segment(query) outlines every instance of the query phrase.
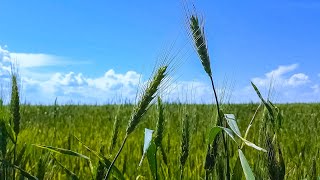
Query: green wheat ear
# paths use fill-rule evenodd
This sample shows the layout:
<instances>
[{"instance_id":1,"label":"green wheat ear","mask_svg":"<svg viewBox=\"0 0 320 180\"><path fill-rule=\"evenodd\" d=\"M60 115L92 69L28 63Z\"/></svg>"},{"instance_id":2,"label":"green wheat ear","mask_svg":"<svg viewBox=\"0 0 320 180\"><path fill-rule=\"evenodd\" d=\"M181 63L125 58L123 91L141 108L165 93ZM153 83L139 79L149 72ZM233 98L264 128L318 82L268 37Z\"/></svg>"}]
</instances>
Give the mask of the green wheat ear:
<instances>
[{"instance_id":1,"label":"green wheat ear","mask_svg":"<svg viewBox=\"0 0 320 180\"><path fill-rule=\"evenodd\" d=\"M169 66L165 65L164 66L160 66L155 73L153 77L148 83L141 96L136 106L134 107L131 118L129 122L126 130L126 134L118 151L118 152L111 163L106 174L104 180L108 179L109 175L114 164L121 152L125 144L128 137L135 129L141 120L142 117L146 112L150 106L151 103L157 94L160 87L161 82L164 80L167 74L166 73L168 67Z\"/></svg>"},{"instance_id":2,"label":"green wheat ear","mask_svg":"<svg viewBox=\"0 0 320 180\"><path fill-rule=\"evenodd\" d=\"M19 96L19 92L17 82L17 75L15 74L13 74L11 78L12 78L12 85L11 98L10 107L12 118L13 123L14 131L16 133L16 137L19 133L20 127L20 107Z\"/></svg>"},{"instance_id":3,"label":"green wheat ear","mask_svg":"<svg viewBox=\"0 0 320 180\"><path fill-rule=\"evenodd\" d=\"M111 138L112 136L111 141L111 143L109 147L109 150L111 153L114 148L115 147L118 136L120 124L119 123L119 114L121 106L119 106L115 117L114 120L112 135Z\"/></svg>"},{"instance_id":4,"label":"green wheat ear","mask_svg":"<svg viewBox=\"0 0 320 180\"><path fill-rule=\"evenodd\" d=\"M205 37L204 28L200 25L198 17L194 15L191 15L189 21L190 19L189 25L190 23L190 30L192 34L191 35L193 39L194 44L197 52L200 58L200 60L203 66L206 73L211 77L212 75L212 73L210 64L210 60L208 52L207 45Z\"/></svg>"},{"instance_id":5,"label":"green wheat ear","mask_svg":"<svg viewBox=\"0 0 320 180\"><path fill-rule=\"evenodd\" d=\"M127 128L126 133L129 134L134 130L140 121L141 117L144 115L148 108L151 102L154 98L159 88L160 84L165 77L166 75L166 71L168 66L164 65L166 66L161 66L156 72L152 80L153 81L150 81L142 95L141 98L138 103L135 107L132 114L131 120L130 120Z\"/></svg>"}]
</instances>

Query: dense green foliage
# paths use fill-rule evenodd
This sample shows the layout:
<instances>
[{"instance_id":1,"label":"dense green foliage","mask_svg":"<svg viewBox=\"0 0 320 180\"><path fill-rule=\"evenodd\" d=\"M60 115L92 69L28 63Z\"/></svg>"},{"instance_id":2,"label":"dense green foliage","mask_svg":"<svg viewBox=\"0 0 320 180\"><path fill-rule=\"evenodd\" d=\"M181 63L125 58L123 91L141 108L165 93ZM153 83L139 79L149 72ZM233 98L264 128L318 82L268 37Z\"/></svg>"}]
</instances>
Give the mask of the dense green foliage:
<instances>
[{"instance_id":1,"label":"dense green foliage","mask_svg":"<svg viewBox=\"0 0 320 180\"><path fill-rule=\"evenodd\" d=\"M72 172L82 179L91 179L90 167L86 159L54 153L54 158L50 156L48 150L37 148L31 144L37 144L58 147L71 150L87 156L91 159L94 171L99 167L99 160L89 152L75 139L73 135L79 138L86 145L97 152L101 152L106 157L111 160L122 142L118 141L112 151L108 148L112 142L112 134L113 126L116 115L119 122L118 136L119 140L124 137L133 106L124 104L118 111L118 105L94 106L80 106L74 105L56 106L40 106L22 105L20 110L21 114L21 125L18 144L17 156L26 143L26 149L20 161L20 167L33 175L42 174L45 170L45 179L67 178L67 174L65 168ZM181 121L187 112L189 117L190 125L190 144L189 155L184 168L184 178L198 179L200 177L205 177L204 163L206 159L208 132L216 123L216 116L213 105L194 105L172 104L164 106L164 114L166 121L166 127L163 134L162 146L167 157L167 167L163 160L160 151L158 151L158 170L160 178L169 177L176 179L180 179L180 159L182 126ZM289 104L287 105L278 105L283 111L282 129L278 138L281 145L283 155L286 166L286 179L294 179L311 178L315 168L319 173L319 163L320 135L319 126L320 104ZM144 135L144 128L155 129L158 117L158 110L153 106L144 117L142 122L128 139L124 148L115 165L129 179L134 179L139 176L149 179L152 177L146 160L140 168L138 165L142 155ZM243 105L223 105L224 113L233 113L238 120L239 128L243 135L258 105L254 104L245 104ZM258 136L263 110L260 110L257 115L257 120L253 125L248 135L249 140L264 148L264 144L258 144ZM252 148L244 147L244 153L255 174L257 154L264 155L264 153L252 150ZM229 147L229 149L234 158L231 158L231 168L236 163L237 149ZM9 142L7 146L14 146ZM57 162L61 163L64 167L60 166Z\"/></svg>"}]
</instances>

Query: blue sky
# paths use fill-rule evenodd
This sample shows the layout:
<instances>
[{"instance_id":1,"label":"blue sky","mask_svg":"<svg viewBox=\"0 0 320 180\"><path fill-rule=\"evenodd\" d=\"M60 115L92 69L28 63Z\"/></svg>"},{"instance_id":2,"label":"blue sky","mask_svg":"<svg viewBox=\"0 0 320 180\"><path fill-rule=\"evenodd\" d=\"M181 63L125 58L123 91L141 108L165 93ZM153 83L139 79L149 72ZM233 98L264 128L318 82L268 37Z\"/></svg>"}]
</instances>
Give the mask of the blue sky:
<instances>
[{"instance_id":1,"label":"blue sky","mask_svg":"<svg viewBox=\"0 0 320 180\"><path fill-rule=\"evenodd\" d=\"M22 97L26 102L50 104L57 96L59 102L102 103L124 99L133 99L140 84L147 79L159 54L167 52L162 50L176 42L171 52L182 50L178 59L182 64L172 76L174 80L169 93L165 93L168 99L192 102L211 102L212 97L208 80L186 34L187 26L182 1L84 1L25 1L5 0L1 2L0 15L1 19L0 38L0 76L4 94L8 85L7 78L10 62L18 61L21 77ZM250 85L250 81L254 81L266 96L271 80L273 84L272 99L276 102L320 102L320 96L320 3L314 0L302 1L293 0L281 1L216 1L202 0L194 2L198 12L205 18L205 27L214 77L220 90L226 89L228 95L225 101L238 102L258 101Z\"/></svg>"}]
</instances>

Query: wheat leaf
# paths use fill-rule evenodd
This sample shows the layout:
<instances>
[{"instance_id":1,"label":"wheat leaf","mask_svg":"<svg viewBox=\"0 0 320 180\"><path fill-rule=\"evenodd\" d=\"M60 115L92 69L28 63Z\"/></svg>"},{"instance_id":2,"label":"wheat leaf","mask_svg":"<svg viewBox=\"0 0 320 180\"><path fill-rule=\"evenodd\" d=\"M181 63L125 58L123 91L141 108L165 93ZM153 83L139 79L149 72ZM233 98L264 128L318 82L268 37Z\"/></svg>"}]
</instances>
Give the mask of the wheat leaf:
<instances>
[{"instance_id":1,"label":"wheat leaf","mask_svg":"<svg viewBox=\"0 0 320 180\"><path fill-rule=\"evenodd\" d=\"M238 148L239 156L243 170L244 173L247 180L254 180L255 178L253 173L243 153L243 152L239 149Z\"/></svg>"},{"instance_id":2,"label":"wheat leaf","mask_svg":"<svg viewBox=\"0 0 320 180\"><path fill-rule=\"evenodd\" d=\"M152 175L154 179L157 179L157 169L156 152L156 146L154 142L155 141L151 141L151 142L147 151L147 157L149 165Z\"/></svg>"},{"instance_id":3,"label":"wheat leaf","mask_svg":"<svg viewBox=\"0 0 320 180\"><path fill-rule=\"evenodd\" d=\"M230 128L237 134L241 136L241 133L237 124L234 114L224 114L225 117Z\"/></svg>"},{"instance_id":4,"label":"wheat leaf","mask_svg":"<svg viewBox=\"0 0 320 180\"><path fill-rule=\"evenodd\" d=\"M56 153L68 155L82 158L89 160L90 158L86 156L76 152L66 149L49 146L41 145L32 144L35 146L41 148L46 149L48 150Z\"/></svg>"},{"instance_id":5,"label":"wheat leaf","mask_svg":"<svg viewBox=\"0 0 320 180\"><path fill-rule=\"evenodd\" d=\"M212 128L209 133L209 138L208 139L209 143L212 143L216 137L222 130L222 128L216 126Z\"/></svg>"}]
</instances>

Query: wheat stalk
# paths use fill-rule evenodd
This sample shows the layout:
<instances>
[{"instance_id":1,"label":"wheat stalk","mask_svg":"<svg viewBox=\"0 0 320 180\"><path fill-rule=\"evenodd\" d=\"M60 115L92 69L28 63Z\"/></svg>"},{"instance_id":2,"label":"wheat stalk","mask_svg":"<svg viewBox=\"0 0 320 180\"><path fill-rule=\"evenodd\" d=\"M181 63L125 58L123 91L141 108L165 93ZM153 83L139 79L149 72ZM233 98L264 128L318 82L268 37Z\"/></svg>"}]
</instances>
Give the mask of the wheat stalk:
<instances>
[{"instance_id":1,"label":"wheat stalk","mask_svg":"<svg viewBox=\"0 0 320 180\"><path fill-rule=\"evenodd\" d=\"M157 148L161 148L161 143L163 138L164 124L164 115L163 113L164 107L163 107L161 98L158 95L158 120L157 122L155 136L154 141L156 145Z\"/></svg>"},{"instance_id":2,"label":"wheat stalk","mask_svg":"<svg viewBox=\"0 0 320 180\"><path fill-rule=\"evenodd\" d=\"M200 24L199 19L196 14L188 16L189 20L190 36L191 36L196 50L202 64L205 71L208 75L210 79L212 88L214 95L217 107L218 115L220 126L223 126L223 117L220 111L219 103L213 79L212 74L209 55L206 40L204 30L204 26ZM227 180L228 179L230 179L229 154L228 149L228 145L225 138L224 131L222 135L226 157Z\"/></svg>"},{"instance_id":3,"label":"wheat stalk","mask_svg":"<svg viewBox=\"0 0 320 180\"><path fill-rule=\"evenodd\" d=\"M189 144L190 138L189 123L189 119L188 115L185 115L185 117L183 117L182 124L183 127L182 132L181 153L180 156L181 177L180 175L181 179L183 178L183 170L187 159L189 154Z\"/></svg>"},{"instance_id":4,"label":"wheat stalk","mask_svg":"<svg viewBox=\"0 0 320 180\"><path fill-rule=\"evenodd\" d=\"M15 137L16 137L14 145L14 150L13 165L17 165L15 164L16 158L17 144L18 136L20 129L20 107L19 92L17 80L17 73L13 72L13 68L12 67L11 83L12 83L10 106L11 117L12 119L11 123L13 124L13 128L15 133ZM13 169L13 180L15 180L15 169Z\"/></svg>"}]
</instances>

